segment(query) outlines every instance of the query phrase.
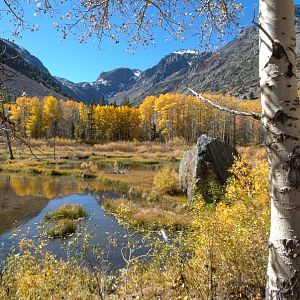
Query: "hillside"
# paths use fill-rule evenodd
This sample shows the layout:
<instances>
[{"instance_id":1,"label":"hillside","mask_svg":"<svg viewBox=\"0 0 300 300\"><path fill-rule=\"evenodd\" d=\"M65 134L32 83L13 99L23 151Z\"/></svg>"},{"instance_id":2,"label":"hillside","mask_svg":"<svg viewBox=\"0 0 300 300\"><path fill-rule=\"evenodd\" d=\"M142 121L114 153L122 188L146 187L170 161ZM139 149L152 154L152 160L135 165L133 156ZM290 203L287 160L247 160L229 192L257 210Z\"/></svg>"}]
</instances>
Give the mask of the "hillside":
<instances>
[{"instance_id":1,"label":"hillside","mask_svg":"<svg viewBox=\"0 0 300 300\"><path fill-rule=\"evenodd\" d=\"M96 102L101 98L119 103L125 99L130 99L133 103L138 104L148 95L158 95L164 93L187 93L187 86L199 91L228 92L243 99L255 99L259 94L258 55L258 30L253 26L244 31L235 39L215 52L199 52L195 50L180 50L170 54L160 60L158 64L142 72L136 69L120 68L107 72L102 72L94 82L88 82L74 83L66 79L53 76L39 59L17 45L4 39L0 39L0 52L6 49L5 53L1 58L1 62L15 71L16 77L7 86L13 96L21 96L24 92L29 96L36 96L41 97L51 94L59 98L69 98L87 103ZM300 23L300 6L296 6L296 23L298 28ZM300 46L298 42L297 47L297 54L300 54ZM299 39L300 33L297 33L297 40Z\"/></svg>"},{"instance_id":2,"label":"hillside","mask_svg":"<svg viewBox=\"0 0 300 300\"><path fill-rule=\"evenodd\" d=\"M74 83L66 79L57 77L56 78L62 85L63 92L70 94L68 90L71 90L74 96L70 97L76 100L80 100L86 103L93 101L97 101L101 98L109 99L117 93L124 90L129 88L134 85L139 78L141 71L137 70L132 70L128 68L120 68L107 72L103 72L100 74L95 82L90 82Z\"/></svg>"},{"instance_id":3,"label":"hillside","mask_svg":"<svg viewBox=\"0 0 300 300\"><path fill-rule=\"evenodd\" d=\"M48 70L39 59L32 55L25 49L5 39L0 39L0 52L4 54L0 58L0 62L5 65L8 70L12 70L15 75L12 82L10 82L5 86L13 96L21 96L24 92L29 96L44 96L45 93L50 94L64 98L69 95L63 92L61 85L50 73ZM0 78L3 76L1 73Z\"/></svg>"}]
</instances>

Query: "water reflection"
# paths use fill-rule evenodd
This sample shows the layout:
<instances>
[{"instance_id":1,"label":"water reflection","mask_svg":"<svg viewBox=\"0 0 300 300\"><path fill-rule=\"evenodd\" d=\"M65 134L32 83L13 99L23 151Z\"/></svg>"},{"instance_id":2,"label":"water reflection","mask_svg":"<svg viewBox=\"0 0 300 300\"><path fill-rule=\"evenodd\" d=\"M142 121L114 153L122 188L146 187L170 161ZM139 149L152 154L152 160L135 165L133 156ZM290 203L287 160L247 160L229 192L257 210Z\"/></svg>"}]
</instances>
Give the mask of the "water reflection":
<instances>
[{"instance_id":1,"label":"water reflection","mask_svg":"<svg viewBox=\"0 0 300 300\"><path fill-rule=\"evenodd\" d=\"M32 238L37 240L42 233L41 226L43 226L45 216L48 212L56 209L64 204L80 204L87 210L88 218L84 220L80 226L81 229L86 228L88 232L92 235L91 243L106 251L106 258L114 270L123 267L125 263L121 254L121 249L125 247L128 242L128 237L132 234L119 224L115 218L106 214L102 207L103 200L110 198L116 198L122 195L116 191L108 191L96 181L92 180L80 180L67 177L25 176L18 174L2 175L0 179L0 186L1 190L0 201L0 236L1 253L0 251L0 261L4 259L6 253L9 253L13 246L17 248L20 238ZM57 239L48 241L47 249L53 251L57 257L66 258L66 246L70 240L64 240ZM142 245L142 237L135 234L133 240ZM136 253L137 256L146 251L146 247L141 247ZM109 242L112 239L116 240L116 247L112 248ZM81 234L79 229L77 237ZM13 231L14 223L16 228Z\"/></svg>"},{"instance_id":2,"label":"water reflection","mask_svg":"<svg viewBox=\"0 0 300 300\"><path fill-rule=\"evenodd\" d=\"M10 189L14 191L16 195L23 197L24 196L42 196L48 199L52 199L52 198L65 195L69 195L73 193L79 193L86 189L94 191L102 191L108 188L103 186L100 183L94 180L81 180L77 178L67 177L52 177L48 176L36 175L28 175L12 174L10 175L2 175L0 179L0 188L8 187Z\"/></svg>"},{"instance_id":3,"label":"water reflection","mask_svg":"<svg viewBox=\"0 0 300 300\"><path fill-rule=\"evenodd\" d=\"M37 175L9 174L1 174L0 179L0 233L12 228L16 224L18 224L39 213L48 203L52 199L56 197L60 197L77 193L89 192L100 193L107 190L107 187L105 187L94 180L85 180L75 179L71 177L53 177Z\"/></svg>"}]
</instances>

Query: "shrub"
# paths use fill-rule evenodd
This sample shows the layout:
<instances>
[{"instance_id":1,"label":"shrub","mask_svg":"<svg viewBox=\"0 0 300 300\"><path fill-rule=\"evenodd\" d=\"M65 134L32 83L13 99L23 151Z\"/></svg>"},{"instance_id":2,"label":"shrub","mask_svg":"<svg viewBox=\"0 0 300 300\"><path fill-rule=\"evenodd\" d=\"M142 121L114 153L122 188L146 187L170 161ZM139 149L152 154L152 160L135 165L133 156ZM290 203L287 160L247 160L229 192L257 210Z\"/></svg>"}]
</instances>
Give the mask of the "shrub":
<instances>
[{"instance_id":1,"label":"shrub","mask_svg":"<svg viewBox=\"0 0 300 300\"><path fill-rule=\"evenodd\" d=\"M76 225L74 220L66 219L60 219L55 223L54 227L48 230L47 232L47 236L53 238L65 238L76 232Z\"/></svg>"},{"instance_id":2,"label":"shrub","mask_svg":"<svg viewBox=\"0 0 300 300\"><path fill-rule=\"evenodd\" d=\"M121 296L134 293L137 298L153 299L158 295L163 299L263 299L268 250L267 244L269 229L268 180L268 170L266 162L259 162L254 168L246 160L238 160L231 170L233 176L229 179L224 193L218 203L206 204L200 195L189 207L193 210L190 217L193 221L190 232L178 233L172 237L172 243L162 243L154 248L152 263L146 266L141 264L131 270L129 283L125 290L121 285L118 291ZM143 285L147 287L139 292L139 287Z\"/></svg>"},{"instance_id":3,"label":"shrub","mask_svg":"<svg viewBox=\"0 0 300 300\"><path fill-rule=\"evenodd\" d=\"M104 299L112 287L114 276L105 276L100 270L96 269L97 273L91 271L83 266L80 260L80 256L75 259L66 261L56 258L54 254L45 249L46 245L42 240L38 244L32 240L21 240L19 244L19 253L10 255L5 262L5 266L0 277L0 300L23 299L69 299L92 300L99 299L99 294Z\"/></svg>"},{"instance_id":4,"label":"shrub","mask_svg":"<svg viewBox=\"0 0 300 300\"><path fill-rule=\"evenodd\" d=\"M224 298L236 297L240 294L247 295L247 299L252 299L253 295L263 294L268 249L267 244L270 218L268 188L268 168L266 162L260 162L253 168L247 160L237 160L231 169L232 177L228 180L223 201L209 208L203 203L199 202L195 208L194 229L194 242L191 242L192 248L195 252L195 256L191 263L197 267L200 273L210 273L211 279L210 284L205 284L205 280L199 278L199 285L203 285L203 288L207 289L207 294L212 293L216 296L222 294Z\"/></svg>"},{"instance_id":5,"label":"shrub","mask_svg":"<svg viewBox=\"0 0 300 300\"><path fill-rule=\"evenodd\" d=\"M53 221L64 219L76 220L82 218L86 217L87 214L85 209L79 205L74 205L66 204L60 207L56 210L52 212L47 213L47 214L45 217L46 220L55 220Z\"/></svg>"},{"instance_id":6,"label":"shrub","mask_svg":"<svg viewBox=\"0 0 300 300\"><path fill-rule=\"evenodd\" d=\"M176 170L170 166L167 166L158 171L154 178L153 184L154 186L154 192L161 194L175 195L179 194L180 190L179 189L179 181L178 174Z\"/></svg>"}]
</instances>

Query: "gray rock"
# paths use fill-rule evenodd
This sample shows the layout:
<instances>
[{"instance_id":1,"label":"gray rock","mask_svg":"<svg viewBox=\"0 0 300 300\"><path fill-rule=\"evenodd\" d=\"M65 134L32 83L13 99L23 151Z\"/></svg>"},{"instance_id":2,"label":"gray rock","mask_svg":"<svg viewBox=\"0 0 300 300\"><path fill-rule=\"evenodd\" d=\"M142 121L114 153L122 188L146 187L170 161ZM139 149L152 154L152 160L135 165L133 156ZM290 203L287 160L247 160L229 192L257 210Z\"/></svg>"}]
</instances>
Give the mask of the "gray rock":
<instances>
[{"instance_id":1,"label":"gray rock","mask_svg":"<svg viewBox=\"0 0 300 300\"><path fill-rule=\"evenodd\" d=\"M179 171L180 183L182 191L187 193L190 200L196 192L200 192L204 197L207 197L207 193L208 183L213 181L222 185L225 184L229 174L228 170L232 165L234 161L234 157L239 155L238 154L237 150L232 146L217 139L209 137L206 135L201 135L198 140L196 146L191 150L184 152L183 158L180 164Z\"/></svg>"}]
</instances>

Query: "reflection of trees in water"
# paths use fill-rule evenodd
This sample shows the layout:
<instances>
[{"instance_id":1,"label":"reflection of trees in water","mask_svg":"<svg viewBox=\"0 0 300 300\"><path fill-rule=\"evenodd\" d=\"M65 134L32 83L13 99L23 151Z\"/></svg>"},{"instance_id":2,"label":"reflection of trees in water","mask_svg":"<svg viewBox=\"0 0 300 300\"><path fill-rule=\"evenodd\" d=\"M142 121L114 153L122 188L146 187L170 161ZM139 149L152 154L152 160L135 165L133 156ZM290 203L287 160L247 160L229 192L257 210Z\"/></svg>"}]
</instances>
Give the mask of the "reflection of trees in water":
<instances>
[{"instance_id":1,"label":"reflection of trees in water","mask_svg":"<svg viewBox=\"0 0 300 300\"><path fill-rule=\"evenodd\" d=\"M2 192L2 195L0 197L0 206L2 211L6 208L9 200L9 197L3 193L3 192L7 187L7 182L11 181L10 180L10 176L8 174L7 176L3 176L3 180L0 181L0 189Z\"/></svg>"},{"instance_id":2,"label":"reflection of trees in water","mask_svg":"<svg viewBox=\"0 0 300 300\"><path fill-rule=\"evenodd\" d=\"M8 201L8 197L6 196L4 196L2 201L0 202L1 206L0 206L3 211L7 206Z\"/></svg>"},{"instance_id":3,"label":"reflection of trees in water","mask_svg":"<svg viewBox=\"0 0 300 300\"><path fill-rule=\"evenodd\" d=\"M6 231L12 228L17 223L39 213L48 203L51 198L61 197L77 193L94 192L104 192L104 187L96 181L79 180L79 178L65 177L55 177L35 175L17 174L10 174L9 176L2 174L0 178L0 187L1 191L0 198L0 232Z\"/></svg>"},{"instance_id":4,"label":"reflection of trees in water","mask_svg":"<svg viewBox=\"0 0 300 300\"><path fill-rule=\"evenodd\" d=\"M17 195L22 197L27 196L41 196L50 199L60 196L64 196L76 193L81 193L89 190L98 192L102 191L107 190L107 186L105 189L99 182L95 181L88 181L66 177L55 178L47 176L22 176L13 174L10 177L9 183L10 187ZM3 182L3 180L0 181L0 187Z\"/></svg>"}]
</instances>

